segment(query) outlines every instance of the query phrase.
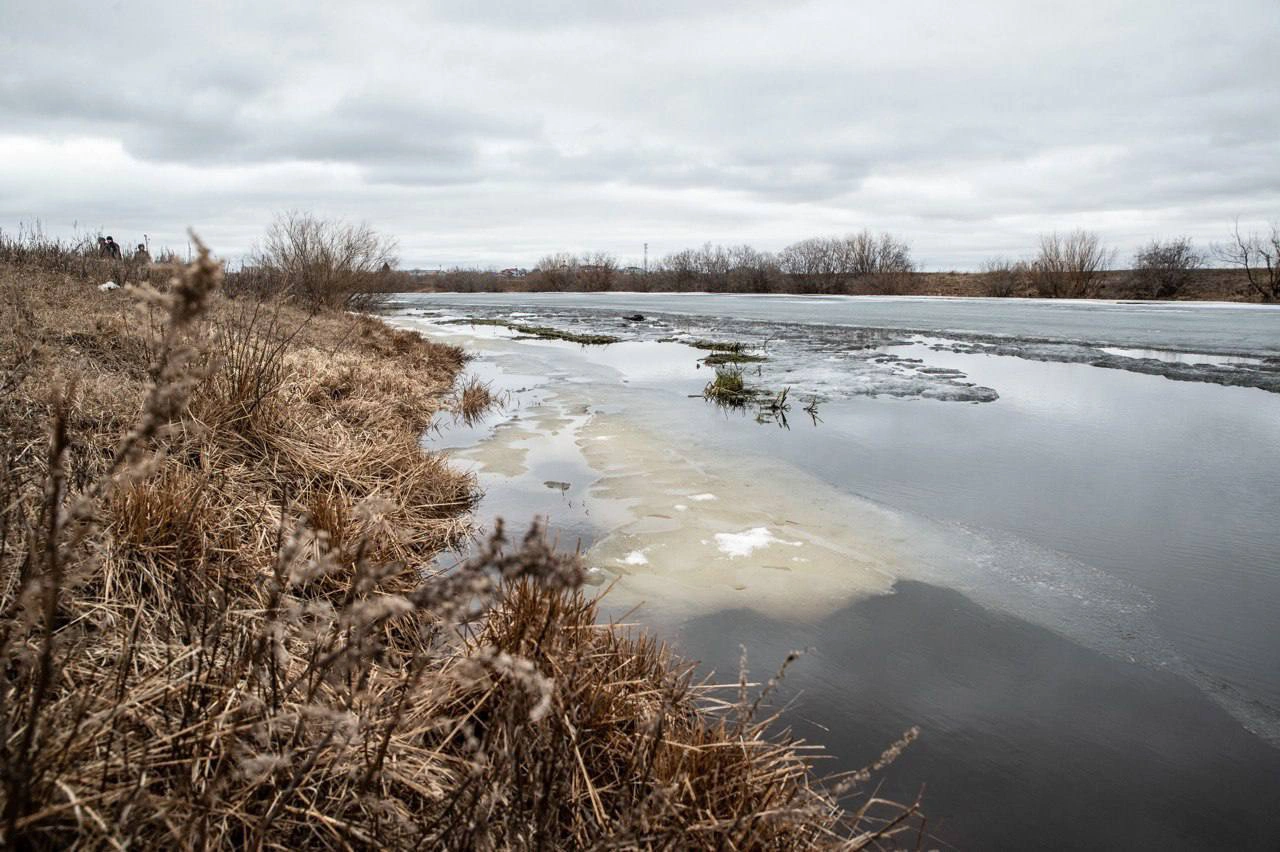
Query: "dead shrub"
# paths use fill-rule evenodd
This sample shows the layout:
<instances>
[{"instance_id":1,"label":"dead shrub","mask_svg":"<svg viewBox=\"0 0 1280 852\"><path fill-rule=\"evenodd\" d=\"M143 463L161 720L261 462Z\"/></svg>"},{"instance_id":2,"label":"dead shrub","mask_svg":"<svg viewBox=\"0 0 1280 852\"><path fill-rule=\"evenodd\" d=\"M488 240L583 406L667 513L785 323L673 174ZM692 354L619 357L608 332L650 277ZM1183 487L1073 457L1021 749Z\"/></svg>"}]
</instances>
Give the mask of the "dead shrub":
<instances>
[{"instance_id":1,"label":"dead shrub","mask_svg":"<svg viewBox=\"0 0 1280 852\"><path fill-rule=\"evenodd\" d=\"M369 225L327 220L299 211L288 211L277 216L269 227L263 243L253 254L250 287L259 298L265 295L287 295L312 308L333 308L347 305L354 296L366 295L363 307L370 307L367 294L386 292L394 282L391 274L395 261L395 241L377 234Z\"/></svg>"},{"instance_id":2,"label":"dead shrub","mask_svg":"<svg viewBox=\"0 0 1280 852\"><path fill-rule=\"evenodd\" d=\"M1036 294L1044 298L1087 298L1095 295L1115 256L1114 251L1105 249L1098 234L1082 229L1065 234L1055 232L1041 236L1039 253L1028 269L1030 282Z\"/></svg>"},{"instance_id":3,"label":"dead shrub","mask_svg":"<svg viewBox=\"0 0 1280 852\"><path fill-rule=\"evenodd\" d=\"M1191 280L1195 271L1203 264L1203 256L1197 251L1188 237L1165 241L1153 240L1135 255L1132 275L1141 295L1153 299L1168 299L1176 297Z\"/></svg>"},{"instance_id":4,"label":"dead shrub","mask_svg":"<svg viewBox=\"0 0 1280 852\"><path fill-rule=\"evenodd\" d=\"M984 262L980 273L984 295L999 298L1012 297L1022 289L1029 275L1029 269L1025 261L1015 261L1002 257L997 257Z\"/></svg>"}]
</instances>

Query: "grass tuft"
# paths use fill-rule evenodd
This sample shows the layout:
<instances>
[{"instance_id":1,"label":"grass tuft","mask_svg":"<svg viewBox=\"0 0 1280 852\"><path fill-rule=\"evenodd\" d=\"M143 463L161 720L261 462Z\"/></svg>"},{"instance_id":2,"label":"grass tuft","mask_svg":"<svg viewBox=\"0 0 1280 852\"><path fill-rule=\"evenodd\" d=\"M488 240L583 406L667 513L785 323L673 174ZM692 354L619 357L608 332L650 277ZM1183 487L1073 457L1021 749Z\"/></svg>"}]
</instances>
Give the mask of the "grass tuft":
<instances>
[{"instance_id":1,"label":"grass tuft","mask_svg":"<svg viewBox=\"0 0 1280 852\"><path fill-rule=\"evenodd\" d=\"M745 346L741 342L727 341L720 341L701 339L689 341L685 341L688 346L714 352L737 354L744 352Z\"/></svg>"},{"instance_id":2,"label":"grass tuft","mask_svg":"<svg viewBox=\"0 0 1280 852\"><path fill-rule=\"evenodd\" d=\"M702 363L708 366L719 366L729 364L756 363L768 360L763 356L741 352L718 352L700 359Z\"/></svg>"},{"instance_id":3,"label":"grass tuft","mask_svg":"<svg viewBox=\"0 0 1280 852\"><path fill-rule=\"evenodd\" d=\"M494 395L489 384L476 377L470 377L458 386L453 403L455 415L470 427L481 420L490 410L499 404L498 396Z\"/></svg>"},{"instance_id":4,"label":"grass tuft","mask_svg":"<svg viewBox=\"0 0 1280 852\"><path fill-rule=\"evenodd\" d=\"M703 396L707 399L723 406L732 407L743 407L752 395L745 383L742 368L735 366L721 366L716 368L714 379L705 386Z\"/></svg>"}]
</instances>

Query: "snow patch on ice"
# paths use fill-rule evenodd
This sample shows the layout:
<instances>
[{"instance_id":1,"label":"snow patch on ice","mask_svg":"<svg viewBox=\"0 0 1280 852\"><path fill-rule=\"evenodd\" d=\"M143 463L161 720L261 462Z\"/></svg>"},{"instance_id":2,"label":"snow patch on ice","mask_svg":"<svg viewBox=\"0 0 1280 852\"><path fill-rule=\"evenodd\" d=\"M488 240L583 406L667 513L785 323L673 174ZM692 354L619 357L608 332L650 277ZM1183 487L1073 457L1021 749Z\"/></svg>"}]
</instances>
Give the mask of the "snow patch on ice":
<instances>
[{"instance_id":1,"label":"snow patch on ice","mask_svg":"<svg viewBox=\"0 0 1280 852\"><path fill-rule=\"evenodd\" d=\"M749 556L756 550L776 544L798 547L802 546L802 542L784 540L777 537L766 527L756 527L742 533L718 533L714 536L719 550L732 558Z\"/></svg>"}]
</instances>

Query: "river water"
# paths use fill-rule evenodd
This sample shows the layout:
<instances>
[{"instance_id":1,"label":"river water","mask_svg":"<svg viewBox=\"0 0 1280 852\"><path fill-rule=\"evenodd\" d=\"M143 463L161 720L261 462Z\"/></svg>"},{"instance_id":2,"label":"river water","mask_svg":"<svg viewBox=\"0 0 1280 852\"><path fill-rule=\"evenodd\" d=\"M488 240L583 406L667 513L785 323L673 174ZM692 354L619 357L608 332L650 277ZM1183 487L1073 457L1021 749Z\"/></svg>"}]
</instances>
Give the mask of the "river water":
<instances>
[{"instance_id":1,"label":"river water","mask_svg":"<svg viewBox=\"0 0 1280 852\"><path fill-rule=\"evenodd\" d=\"M830 772L863 767L913 724L922 736L881 778L880 795L910 801L923 789L929 830L940 844L962 847L1280 848L1280 339L1280 309L1234 305L1054 302L1023 300L605 294L429 295L397 296L388 321L463 346L476 355L469 369L505 397L506 405L477 425L441 421L426 442L476 470L485 494L479 515L520 524L542 514L564 548L582 547L611 613L652 626L725 682L736 681L743 646L754 677L764 680L791 649L808 649L784 680L785 719L798 735L828 748ZM714 369L700 364L699 340L738 341L764 360L743 365L746 384L774 394L787 387L790 408L781 415L717 407L700 396ZM484 320L614 335L621 341L605 347L534 338Z\"/></svg>"}]
</instances>

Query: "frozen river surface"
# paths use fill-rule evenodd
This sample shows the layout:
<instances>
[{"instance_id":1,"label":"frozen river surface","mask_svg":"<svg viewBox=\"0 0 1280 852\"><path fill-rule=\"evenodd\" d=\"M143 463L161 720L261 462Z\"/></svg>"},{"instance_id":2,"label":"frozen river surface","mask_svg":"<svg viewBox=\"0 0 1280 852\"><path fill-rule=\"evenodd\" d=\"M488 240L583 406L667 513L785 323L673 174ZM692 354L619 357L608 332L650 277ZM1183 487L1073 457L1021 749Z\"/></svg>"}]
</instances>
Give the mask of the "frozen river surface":
<instances>
[{"instance_id":1,"label":"frozen river surface","mask_svg":"<svg viewBox=\"0 0 1280 852\"><path fill-rule=\"evenodd\" d=\"M481 517L547 515L563 546L582 544L599 580L616 582L608 602L673 635L683 653L734 680L742 644L757 675L765 675L793 648L812 648L786 680L796 732L831 749L831 770L861 767L912 724L923 736L888 773L881 793L912 800L924 784L931 831L962 849L1035 845L1161 848L1277 848L1280 844L1280 633L1280 310L1231 305L624 294L458 295L399 296L390 320L474 351L473 371L509 395L509 406L478 427L443 426L428 442L476 469L486 493ZM698 397L710 374L693 342L735 340L765 360L746 365L747 384L791 393L787 422L719 409ZM536 339L469 318L615 335L623 341L603 348Z\"/></svg>"}]
</instances>

